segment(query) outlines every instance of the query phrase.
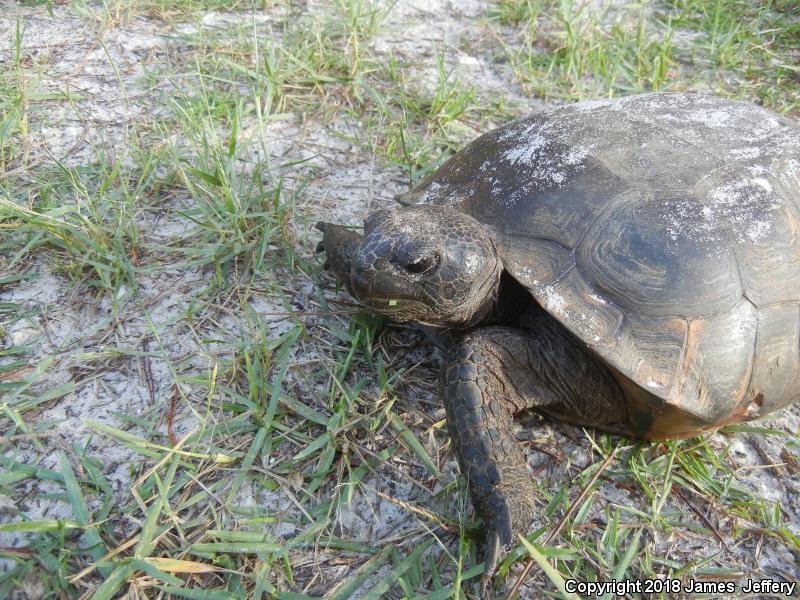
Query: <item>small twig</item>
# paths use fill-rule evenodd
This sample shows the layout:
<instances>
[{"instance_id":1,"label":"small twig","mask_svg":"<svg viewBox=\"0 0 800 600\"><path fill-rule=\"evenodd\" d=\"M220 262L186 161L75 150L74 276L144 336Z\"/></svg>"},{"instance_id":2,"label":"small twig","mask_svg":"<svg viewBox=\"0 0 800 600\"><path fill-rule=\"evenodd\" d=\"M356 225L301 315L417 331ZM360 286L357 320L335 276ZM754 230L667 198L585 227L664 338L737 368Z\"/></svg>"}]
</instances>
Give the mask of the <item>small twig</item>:
<instances>
[{"instance_id":1,"label":"small twig","mask_svg":"<svg viewBox=\"0 0 800 600\"><path fill-rule=\"evenodd\" d=\"M27 365L25 366L19 367L8 371L4 373L0 373L0 382L10 382L22 377L33 371L33 367Z\"/></svg>"},{"instance_id":2,"label":"small twig","mask_svg":"<svg viewBox=\"0 0 800 600\"><path fill-rule=\"evenodd\" d=\"M69 342L61 349L65 351L73 346L78 345L86 346L91 343L98 345L109 335L115 331L120 326L126 322L136 317L141 315L141 309L147 308L168 294L177 291L171 288L166 288L145 302L140 309L133 309L126 315L115 319L102 329L94 332L82 338L77 338Z\"/></svg>"},{"instance_id":3,"label":"small twig","mask_svg":"<svg viewBox=\"0 0 800 600\"><path fill-rule=\"evenodd\" d=\"M601 474L600 478L601 480L610 484L619 489L625 490L630 493L635 493L636 491L634 487L621 482L616 481L609 477ZM527 441L527 446L532 449L547 455L557 461L561 461L562 457L542 447L536 445L530 441ZM575 471L579 471L583 468L576 464L571 464L570 468Z\"/></svg>"},{"instance_id":4,"label":"small twig","mask_svg":"<svg viewBox=\"0 0 800 600\"><path fill-rule=\"evenodd\" d=\"M547 544L557 535L573 512L581 505L590 492L595 483L614 458L618 449L615 447L609 454L583 489L575 501L565 513L554 528L545 539L543 544ZM531 557L527 563L523 571L515 582L506 600L511 600L514 596L536 563Z\"/></svg>"},{"instance_id":5,"label":"small twig","mask_svg":"<svg viewBox=\"0 0 800 600\"><path fill-rule=\"evenodd\" d=\"M35 552L24 548L0 547L0 552L16 555L23 558L31 558L36 556Z\"/></svg>"},{"instance_id":6,"label":"small twig","mask_svg":"<svg viewBox=\"0 0 800 600\"><path fill-rule=\"evenodd\" d=\"M174 447L178 445L178 439L174 431L173 426L174 418L177 411L177 403L180 397L180 393L177 382L173 387L173 392L170 401L170 407L167 416L167 427L169 438L173 446Z\"/></svg>"},{"instance_id":7,"label":"small twig","mask_svg":"<svg viewBox=\"0 0 800 600\"><path fill-rule=\"evenodd\" d=\"M593 486L611 462L615 456L617 449L616 446L609 454L587 484L583 489L575 501L561 518L556 526L544 540L544 544L549 543L559 532L568 519L583 502Z\"/></svg>"},{"instance_id":8,"label":"small twig","mask_svg":"<svg viewBox=\"0 0 800 600\"><path fill-rule=\"evenodd\" d=\"M358 311L273 311L271 312L258 312L258 316L276 316L295 317L318 316L326 316L335 315L340 316L351 315Z\"/></svg>"},{"instance_id":9,"label":"small twig","mask_svg":"<svg viewBox=\"0 0 800 600\"><path fill-rule=\"evenodd\" d=\"M19 434L8 436L0 436L0 445L10 444L15 442L36 440L40 438L57 437L57 434L49 432L40 432L38 433L31 433Z\"/></svg>"},{"instance_id":10,"label":"small twig","mask_svg":"<svg viewBox=\"0 0 800 600\"><path fill-rule=\"evenodd\" d=\"M683 495L676 485L673 485L672 490L679 498L685 502L704 524L709 529L710 529L715 536L727 551L729 548L718 530L704 514L687 498Z\"/></svg>"},{"instance_id":11,"label":"small twig","mask_svg":"<svg viewBox=\"0 0 800 600\"><path fill-rule=\"evenodd\" d=\"M458 534L458 528L444 522L440 516L434 513L404 501L392 497L377 490L373 490L376 495L382 498L398 505L408 511L422 516L429 520L436 522L441 528L450 533Z\"/></svg>"},{"instance_id":12,"label":"small twig","mask_svg":"<svg viewBox=\"0 0 800 600\"><path fill-rule=\"evenodd\" d=\"M585 523L573 524L571 528L578 531L585 530L595 530L600 528L602 526L600 524L592 522L593 523ZM646 524L640 523L617 523L616 526L619 529L641 529L647 526Z\"/></svg>"},{"instance_id":13,"label":"small twig","mask_svg":"<svg viewBox=\"0 0 800 600\"><path fill-rule=\"evenodd\" d=\"M141 367L151 406L154 406L156 402L155 389L155 383L153 379L152 371L149 357L147 355L148 349L148 341L145 336L141 344L143 353L140 359Z\"/></svg>"},{"instance_id":14,"label":"small twig","mask_svg":"<svg viewBox=\"0 0 800 600\"><path fill-rule=\"evenodd\" d=\"M137 534L116 548L108 552L100 559L94 562L79 572L69 577L68 579L70 583L74 584L81 580L96 569L98 564L106 561L123 552L140 541L140 534Z\"/></svg>"},{"instance_id":15,"label":"small twig","mask_svg":"<svg viewBox=\"0 0 800 600\"><path fill-rule=\"evenodd\" d=\"M783 448L780 453L780 457L785 461L783 464L796 474L800 472L800 464L798 461L788 449L789 448Z\"/></svg>"}]
</instances>

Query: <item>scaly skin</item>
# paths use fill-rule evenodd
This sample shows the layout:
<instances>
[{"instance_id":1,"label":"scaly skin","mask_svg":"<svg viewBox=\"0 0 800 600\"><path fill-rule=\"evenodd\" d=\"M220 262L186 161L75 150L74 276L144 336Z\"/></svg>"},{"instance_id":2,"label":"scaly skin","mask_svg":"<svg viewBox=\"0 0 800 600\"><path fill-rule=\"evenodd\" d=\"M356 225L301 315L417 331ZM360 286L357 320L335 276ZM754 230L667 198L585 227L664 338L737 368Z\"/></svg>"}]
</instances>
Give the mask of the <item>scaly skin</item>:
<instances>
[{"instance_id":1,"label":"scaly skin","mask_svg":"<svg viewBox=\"0 0 800 600\"><path fill-rule=\"evenodd\" d=\"M520 395L508 379L506 372L510 364L502 364L510 358L498 342L505 333L513 346L524 343L517 332L509 328L487 328L465 338L451 350L443 370L442 395L446 411L448 431L462 472L468 482L473 504L485 527L484 561L486 566L485 577L490 577L501 552L512 545L514 531L524 531L534 515L534 486L527 469L527 458L513 437L513 408L523 407L533 400Z\"/></svg>"}]
</instances>

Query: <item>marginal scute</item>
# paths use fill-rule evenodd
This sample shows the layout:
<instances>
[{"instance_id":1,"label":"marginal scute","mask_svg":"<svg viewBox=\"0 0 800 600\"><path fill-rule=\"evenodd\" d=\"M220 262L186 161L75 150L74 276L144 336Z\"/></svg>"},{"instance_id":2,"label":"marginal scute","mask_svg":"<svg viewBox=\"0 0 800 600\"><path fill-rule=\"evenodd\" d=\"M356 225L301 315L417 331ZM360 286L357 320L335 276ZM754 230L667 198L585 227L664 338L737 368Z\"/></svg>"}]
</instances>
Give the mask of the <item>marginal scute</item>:
<instances>
[{"instance_id":1,"label":"marginal scute","mask_svg":"<svg viewBox=\"0 0 800 600\"><path fill-rule=\"evenodd\" d=\"M743 298L732 310L722 312L709 318L690 321L679 391L673 402L688 412L704 416L711 422L722 421L742 398L747 388L754 365L757 327L757 308L751 303Z\"/></svg>"},{"instance_id":2,"label":"marginal scute","mask_svg":"<svg viewBox=\"0 0 800 600\"><path fill-rule=\"evenodd\" d=\"M552 284L541 283L528 286L538 302L561 321L564 325L591 347L597 348L606 347L613 347L617 345L617 334L625 316L620 309L589 286L586 281L576 270L572 269L558 281ZM517 277L517 272L511 272Z\"/></svg>"},{"instance_id":3,"label":"marginal scute","mask_svg":"<svg viewBox=\"0 0 800 600\"><path fill-rule=\"evenodd\" d=\"M748 393L744 400L744 410L759 411L755 416L769 412L787 402L800 402L800 315L800 304L790 303L760 308L758 315L758 330L756 344L756 360ZM756 406L749 407L750 402Z\"/></svg>"},{"instance_id":4,"label":"marginal scute","mask_svg":"<svg viewBox=\"0 0 800 600\"><path fill-rule=\"evenodd\" d=\"M606 353L606 359L621 372L633 374L633 379L652 394L666 400L670 400L675 397L678 377L683 361L683 356L688 334L688 323L683 319L674 317L657 319L645 318L635 315L626 315L625 322L619 333L617 345Z\"/></svg>"}]
</instances>

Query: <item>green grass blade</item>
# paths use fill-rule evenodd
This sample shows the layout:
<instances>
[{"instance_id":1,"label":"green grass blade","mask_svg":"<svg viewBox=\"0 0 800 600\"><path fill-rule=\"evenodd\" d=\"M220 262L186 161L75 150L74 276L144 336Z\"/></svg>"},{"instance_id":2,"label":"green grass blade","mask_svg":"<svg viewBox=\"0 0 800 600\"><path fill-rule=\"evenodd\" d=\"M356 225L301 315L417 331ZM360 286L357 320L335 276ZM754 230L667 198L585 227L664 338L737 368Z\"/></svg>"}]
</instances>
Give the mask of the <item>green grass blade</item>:
<instances>
[{"instance_id":1,"label":"green grass blade","mask_svg":"<svg viewBox=\"0 0 800 600\"><path fill-rule=\"evenodd\" d=\"M411 450L434 477L441 478L441 473L421 443L413 433L393 414L389 414L389 423L393 431L399 434L400 441Z\"/></svg>"},{"instance_id":2,"label":"green grass blade","mask_svg":"<svg viewBox=\"0 0 800 600\"><path fill-rule=\"evenodd\" d=\"M419 546L410 554L396 565L378 585L369 591L363 596L363 600L379 600L398 580L401 576L414 566L424 552L434 541L433 537Z\"/></svg>"},{"instance_id":3,"label":"green grass blade","mask_svg":"<svg viewBox=\"0 0 800 600\"><path fill-rule=\"evenodd\" d=\"M369 559L354 572L346 583L331 593L324 595L327 600L347 600L371 575L385 564L393 552L396 551L396 546L386 546L375 556Z\"/></svg>"},{"instance_id":4,"label":"green grass blade","mask_svg":"<svg viewBox=\"0 0 800 600\"><path fill-rule=\"evenodd\" d=\"M250 448L239 466L239 470L231 485L230 491L227 497L226 503L230 505L236 496L250 469L254 461L263 448L269 432L264 428L260 428L255 436Z\"/></svg>"},{"instance_id":5,"label":"green grass blade","mask_svg":"<svg viewBox=\"0 0 800 600\"><path fill-rule=\"evenodd\" d=\"M580 600L580 597L575 594L566 591L566 583L560 572L551 565L543 554L531 543L524 536L519 536L521 541L525 547L529 554L559 591L560 595L565 600Z\"/></svg>"},{"instance_id":6,"label":"green grass blade","mask_svg":"<svg viewBox=\"0 0 800 600\"><path fill-rule=\"evenodd\" d=\"M33 520L0 524L0 532L39 533L56 532L68 529L77 529L83 527L80 523L69 520L63 520L48 519L44 520Z\"/></svg>"},{"instance_id":7,"label":"green grass blade","mask_svg":"<svg viewBox=\"0 0 800 600\"><path fill-rule=\"evenodd\" d=\"M610 579L612 581L622 581L626 572L638 550L641 536L643 529L637 530L629 544L627 549L620 562L614 570ZM608 592L601 597L601 600L612 600L612 593Z\"/></svg>"},{"instance_id":8,"label":"green grass blade","mask_svg":"<svg viewBox=\"0 0 800 600\"><path fill-rule=\"evenodd\" d=\"M155 547L158 530L158 521L162 514L163 507L161 500L161 496L156 496L149 507L146 518L141 531L140 540L135 549L134 556L140 559L150 556Z\"/></svg>"},{"instance_id":9,"label":"green grass blade","mask_svg":"<svg viewBox=\"0 0 800 600\"><path fill-rule=\"evenodd\" d=\"M163 585L155 587L166 593L179 598L186 598L192 600L239 600L241 597L231 592L212 590L190 589L175 586Z\"/></svg>"},{"instance_id":10,"label":"green grass blade","mask_svg":"<svg viewBox=\"0 0 800 600\"><path fill-rule=\"evenodd\" d=\"M59 456L59 463L65 486L67 497L76 519L82 525L87 527L90 523L90 514L88 506L83 496L78 482L65 453L61 452ZM95 528L88 528L84 534L84 538L88 544L88 552L95 561L99 561L108 551L100 535L99 531ZM97 570L105 577L111 575L111 567L100 565Z\"/></svg>"},{"instance_id":11,"label":"green grass blade","mask_svg":"<svg viewBox=\"0 0 800 600\"><path fill-rule=\"evenodd\" d=\"M92 600L111 600L116 597L118 591L127 581L134 571L133 567L127 561L117 565L115 569L110 573L101 586L97 589L92 597Z\"/></svg>"}]
</instances>

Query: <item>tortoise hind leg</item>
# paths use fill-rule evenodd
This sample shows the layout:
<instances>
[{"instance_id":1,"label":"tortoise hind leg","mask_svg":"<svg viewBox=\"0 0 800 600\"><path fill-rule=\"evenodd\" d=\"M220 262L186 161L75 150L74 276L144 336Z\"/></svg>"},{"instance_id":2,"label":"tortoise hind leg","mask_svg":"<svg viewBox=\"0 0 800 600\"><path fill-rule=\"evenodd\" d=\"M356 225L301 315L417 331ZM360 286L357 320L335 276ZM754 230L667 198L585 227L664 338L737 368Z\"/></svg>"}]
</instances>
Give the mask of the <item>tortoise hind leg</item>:
<instances>
[{"instance_id":1,"label":"tortoise hind leg","mask_svg":"<svg viewBox=\"0 0 800 600\"><path fill-rule=\"evenodd\" d=\"M560 328L551 328L546 321L525 328L503 327L480 328L463 337L449 352L442 377L442 394L447 416L448 430L463 474L467 479L476 513L482 518L486 532L484 579L490 578L502 553L513 545L515 532L524 532L534 515L534 485L527 468L527 460L523 449L514 441L512 415L525 409L537 407L573 412L578 420L588 421L601 405L620 400L619 391L606 371L570 336ZM588 389L596 393L585 394Z\"/></svg>"}]
</instances>

